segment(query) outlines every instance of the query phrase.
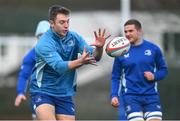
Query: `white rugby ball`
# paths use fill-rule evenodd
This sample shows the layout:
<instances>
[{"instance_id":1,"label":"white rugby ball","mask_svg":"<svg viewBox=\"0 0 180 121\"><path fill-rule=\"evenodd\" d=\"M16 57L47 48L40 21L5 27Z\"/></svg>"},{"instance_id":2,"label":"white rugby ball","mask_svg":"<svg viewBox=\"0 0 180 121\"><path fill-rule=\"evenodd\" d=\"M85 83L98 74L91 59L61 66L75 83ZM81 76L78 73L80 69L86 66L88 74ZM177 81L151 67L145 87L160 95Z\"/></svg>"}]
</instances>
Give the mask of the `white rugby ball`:
<instances>
[{"instance_id":1,"label":"white rugby ball","mask_svg":"<svg viewBox=\"0 0 180 121\"><path fill-rule=\"evenodd\" d=\"M114 37L113 39L109 41L109 42L106 46L106 52L109 56L114 57L122 56L123 55L128 52L130 47L130 43L128 39L125 37Z\"/></svg>"}]
</instances>

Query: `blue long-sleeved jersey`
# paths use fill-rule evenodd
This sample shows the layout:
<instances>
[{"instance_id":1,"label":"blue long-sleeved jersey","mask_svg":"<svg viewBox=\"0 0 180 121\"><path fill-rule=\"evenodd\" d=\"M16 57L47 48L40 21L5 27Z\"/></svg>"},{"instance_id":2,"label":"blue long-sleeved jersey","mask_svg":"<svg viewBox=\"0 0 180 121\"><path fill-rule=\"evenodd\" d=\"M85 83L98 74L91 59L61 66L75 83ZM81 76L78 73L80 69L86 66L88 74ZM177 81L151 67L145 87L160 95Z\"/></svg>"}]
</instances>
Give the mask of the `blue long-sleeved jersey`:
<instances>
[{"instance_id":1,"label":"blue long-sleeved jersey","mask_svg":"<svg viewBox=\"0 0 180 121\"><path fill-rule=\"evenodd\" d=\"M157 81L160 80L164 79L168 72L167 70L167 66L165 60L159 47L149 41L143 40L143 43L137 46L132 46L132 44L128 53L121 57L116 57L114 61L112 73L111 98L119 95L119 87L122 83L122 90L123 94L133 94L142 95L146 94L149 95L153 94L157 94ZM155 78L154 81L149 81L144 77L144 73L145 71L149 71L153 73Z\"/></svg>"},{"instance_id":2,"label":"blue long-sleeved jersey","mask_svg":"<svg viewBox=\"0 0 180 121\"><path fill-rule=\"evenodd\" d=\"M87 52L88 50L92 55L93 49L93 48L86 43L83 38L76 33L71 31L68 32L66 36L62 38L51 29L49 29L40 39L36 45L35 47L36 59L36 63L32 76L30 83L30 92L33 96L34 93L42 93L53 96L57 96L61 97L66 96L71 96L75 94L76 88L76 69L69 69L68 66L68 62L77 59L78 55L78 53L82 53L85 47Z\"/></svg>"},{"instance_id":3,"label":"blue long-sleeved jersey","mask_svg":"<svg viewBox=\"0 0 180 121\"><path fill-rule=\"evenodd\" d=\"M17 89L17 93L18 95L21 94L25 94L28 80L29 80L32 72L32 70L35 64L35 50L33 47L25 56L23 59L23 60L20 71L19 70L18 81L17 87L16 91Z\"/></svg>"}]
</instances>

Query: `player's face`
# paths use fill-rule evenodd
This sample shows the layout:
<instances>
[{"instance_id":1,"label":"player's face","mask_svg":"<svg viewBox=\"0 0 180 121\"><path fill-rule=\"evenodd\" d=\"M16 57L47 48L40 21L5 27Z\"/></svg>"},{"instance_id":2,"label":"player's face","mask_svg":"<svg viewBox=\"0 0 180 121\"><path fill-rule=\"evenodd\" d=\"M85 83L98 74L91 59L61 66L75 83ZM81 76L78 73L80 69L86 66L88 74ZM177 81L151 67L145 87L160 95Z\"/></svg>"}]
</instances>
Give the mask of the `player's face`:
<instances>
[{"instance_id":1,"label":"player's face","mask_svg":"<svg viewBox=\"0 0 180 121\"><path fill-rule=\"evenodd\" d=\"M65 36L67 33L69 29L69 16L62 14L57 14L56 18L55 19L55 20L50 22L51 24L52 29L61 36Z\"/></svg>"},{"instance_id":2,"label":"player's face","mask_svg":"<svg viewBox=\"0 0 180 121\"><path fill-rule=\"evenodd\" d=\"M138 43L139 40L140 42L141 36L141 32L142 34L141 30L136 29L135 25L126 25L124 28L125 35L126 37L130 42L132 44Z\"/></svg>"}]
</instances>

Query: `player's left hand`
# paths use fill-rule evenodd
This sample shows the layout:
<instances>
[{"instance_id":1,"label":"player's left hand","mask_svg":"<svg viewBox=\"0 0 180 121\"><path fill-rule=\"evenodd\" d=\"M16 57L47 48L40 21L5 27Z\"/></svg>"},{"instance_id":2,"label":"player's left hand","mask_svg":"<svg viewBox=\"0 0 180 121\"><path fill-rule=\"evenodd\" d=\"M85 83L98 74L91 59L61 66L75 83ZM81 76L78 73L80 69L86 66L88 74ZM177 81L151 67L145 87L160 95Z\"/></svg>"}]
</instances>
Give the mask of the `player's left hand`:
<instances>
[{"instance_id":1,"label":"player's left hand","mask_svg":"<svg viewBox=\"0 0 180 121\"><path fill-rule=\"evenodd\" d=\"M17 107L21 104L22 101L27 99L25 95L23 94L21 94L16 97L14 105Z\"/></svg>"},{"instance_id":2,"label":"player's left hand","mask_svg":"<svg viewBox=\"0 0 180 121\"><path fill-rule=\"evenodd\" d=\"M111 35L110 34L106 37L105 38L106 29L103 29L103 32L100 28L98 31L98 34L95 30L94 32L95 38L95 42L91 44L91 46L95 46L99 48L102 48L104 46L106 39L108 39Z\"/></svg>"},{"instance_id":3,"label":"player's left hand","mask_svg":"<svg viewBox=\"0 0 180 121\"><path fill-rule=\"evenodd\" d=\"M153 81L154 79L154 74L151 72L148 71L144 72L144 77L149 81Z\"/></svg>"}]
</instances>

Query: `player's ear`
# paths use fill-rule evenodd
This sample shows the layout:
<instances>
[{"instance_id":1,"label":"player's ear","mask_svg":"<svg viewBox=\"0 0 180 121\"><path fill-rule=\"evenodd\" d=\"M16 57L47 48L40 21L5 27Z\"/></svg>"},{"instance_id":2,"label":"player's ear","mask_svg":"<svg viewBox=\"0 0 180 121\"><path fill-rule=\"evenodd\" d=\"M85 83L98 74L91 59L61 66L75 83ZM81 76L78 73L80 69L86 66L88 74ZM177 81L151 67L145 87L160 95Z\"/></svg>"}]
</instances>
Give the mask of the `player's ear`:
<instances>
[{"instance_id":1,"label":"player's ear","mask_svg":"<svg viewBox=\"0 0 180 121\"><path fill-rule=\"evenodd\" d=\"M49 20L50 26L53 27L54 25L54 21L53 20Z\"/></svg>"},{"instance_id":2,"label":"player's ear","mask_svg":"<svg viewBox=\"0 0 180 121\"><path fill-rule=\"evenodd\" d=\"M141 29L137 29L138 33L142 34L143 32L143 30Z\"/></svg>"},{"instance_id":3,"label":"player's ear","mask_svg":"<svg viewBox=\"0 0 180 121\"><path fill-rule=\"evenodd\" d=\"M141 36L143 34L143 30L141 28L140 30Z\"/></svg>"}]
</instances>

